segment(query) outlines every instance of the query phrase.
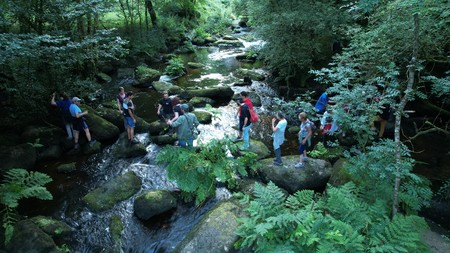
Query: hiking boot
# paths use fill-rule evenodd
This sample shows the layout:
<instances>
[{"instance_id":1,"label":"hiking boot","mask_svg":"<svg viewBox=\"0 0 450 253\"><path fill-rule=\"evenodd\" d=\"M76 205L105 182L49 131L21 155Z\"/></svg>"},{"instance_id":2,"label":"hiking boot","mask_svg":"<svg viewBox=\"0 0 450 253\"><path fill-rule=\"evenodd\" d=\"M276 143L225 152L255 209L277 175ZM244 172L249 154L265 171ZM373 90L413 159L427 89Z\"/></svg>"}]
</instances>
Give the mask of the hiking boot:
<instances>
[{"instance_id":1,"label":"hiking boot","mask_svg":"<svg viewBox=\"0 0 450 253\"><path fill-rule=\"evenodd\" d=\"M243 137L236 137L235 141L239 141L243 140Z\"/></svg>"},{"instance_id":2,"label":"hiking boot","mask_svg":"<svg viewBox=\"0 0 450 253\"><path fill-rule=\"evenodd\" d=\"M298 168L304 168L304 164L300 162L298 163L293 167Z\"/></svg>"},{"instance_id":3,"label":"hiking boot","mask_svg":"<svg viewBox=\"0 0 450 253\"><path fill-rule=\"evenodd\" d=\"M138 140L132 139L134 140L130 140L130 144L132 144L132 145L140 143Z\"/></svg>"},{"instance_id":4,"label":"hiking boot","mask_svg":"<svg viewBox=\"0 0 450 253\"><path fill-rule=\"evenodd\" d=\"M90 139L92 140L87 143L91 146L95 144L96 142L96 140L94 139Z\"/></svg>"},{"instance_id":5,"label":"hiking boot","mask_svg":"<svg viewBox=\"0 0 450 253\"><path fill-rule=\"evenodd\" d=\"M78 144L77 142L74 146L74 149L77 150L80 148L79 142Z\"/></svg>"}]
</instances>

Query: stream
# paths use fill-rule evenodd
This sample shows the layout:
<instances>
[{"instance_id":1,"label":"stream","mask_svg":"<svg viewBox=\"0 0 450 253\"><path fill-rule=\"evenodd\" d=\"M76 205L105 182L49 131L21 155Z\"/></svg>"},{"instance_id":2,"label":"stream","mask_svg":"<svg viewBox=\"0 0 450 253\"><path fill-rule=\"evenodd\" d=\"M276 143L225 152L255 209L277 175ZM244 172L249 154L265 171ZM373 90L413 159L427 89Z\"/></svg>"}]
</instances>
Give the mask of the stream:
<instances>
[{"instance_id":1,"label":"stream","mask_svg":"<svg viewBox=\"0 0 450 253\"><path fill-rule=\"evenodd\" d=\"M110 210L98 213L91 212L83 204L81 198L87 193L107 182L112 178L130 171L134 172L142 179L142 188L135 196L150 190L162 189L176 191L177 187L176 183L169 180L164 166L158 165L154 162L160 147L150 142L148 134L138 134L137 138L146 145L148 153L143 157L128 159L117 159L110 153L116 143L104 148L101 153L82 160L75 158L68 158L67 162L76 161L78 170L68 177L63 177L55 172L53 166L47 165L42 165L42 171L52 176L55 180L49 187L54 197L52 204L28 202L36 207L27 214L31 216L35 213L50 215L69 224L75 231L67 243L72 252L110 252L115 245L110 237L110 220L112 216L120 216L124 227L121 239L121 252L171 252L190 230L218 201L229 198L231 194L224 188L218 188L215 198L209 200L200 207L196 207L193 203L184 203L180 201L176 209L170 213L161 215L149 222L140 221L133 213L133 207L134 197L119 203ZM233 71L241 67L250 68L251 64L238 62L235 57L252 47L260 45L262 41L248 42L243 41L244 48L198 47L195 53L181 56L185 62L193 61L201 63L206 66L199 70L191 70L184 76L172 81L176 85L183 87L230 86L240 79L232 75ZM235 116L238 106L232 100L231 103L214 108L219 112L211 124L199 126L200 134L197 142L207 143L214 138L223 138L226 134L233 135L237 132L231 128L237 124ZM161 95L151 88L137 90L142 96L135 98L136 114L149 122L156 120L156 106ZM265 111L270 101L270 97L276 96L276 92L270 88L263 82L253 81L252 86L238 87L232 87L235 93L245 90L260 94L262 106L257 108L258 112ZM256 62L253 66L262 67L261 63ZM252 70L263 73L262 69L257 68Z\"/></svg>"}]
</instances>

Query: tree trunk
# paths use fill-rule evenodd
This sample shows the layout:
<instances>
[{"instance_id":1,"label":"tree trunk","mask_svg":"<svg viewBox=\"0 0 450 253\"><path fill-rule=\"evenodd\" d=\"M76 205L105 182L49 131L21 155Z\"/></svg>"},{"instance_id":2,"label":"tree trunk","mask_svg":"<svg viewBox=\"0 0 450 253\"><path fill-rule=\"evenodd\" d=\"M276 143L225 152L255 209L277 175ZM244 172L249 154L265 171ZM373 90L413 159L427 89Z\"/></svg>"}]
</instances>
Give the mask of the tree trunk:
<instances>
[{"instance_id":1,"label":"tree trunk","mask_svg":"<svg viewBox=\"0 0 450 253\"><path fill-rule=\"evenodd\" d=\"M146 7L148 12L150 16L153 27L156 27L157 25L157 19L155 11L152 3L151 0L145 0Z\"/></svg>"},{"instance_id":2,"label":"tree trunk","mask_svg":"<svg viewBox=\"0 0 450 253\"><path fill-rule=\"evenodd\" d=\"M396 215L398 211L398 198L401 181L401 168L402 164L401 151L402 144L400 139L401 129L401 120L404 113L404 109L413 91L413 86L414 86L416 66L418 54L419 40L419 17L417 13L414 16L414 33L413 50L412 57L410 63L408 67L408 78L407 87L403 96L397 108L396 107L395 120L394 140L395 142L395 157L396 161L395 182L393 195L392 218Z\"/></svg>"}]
</instances>

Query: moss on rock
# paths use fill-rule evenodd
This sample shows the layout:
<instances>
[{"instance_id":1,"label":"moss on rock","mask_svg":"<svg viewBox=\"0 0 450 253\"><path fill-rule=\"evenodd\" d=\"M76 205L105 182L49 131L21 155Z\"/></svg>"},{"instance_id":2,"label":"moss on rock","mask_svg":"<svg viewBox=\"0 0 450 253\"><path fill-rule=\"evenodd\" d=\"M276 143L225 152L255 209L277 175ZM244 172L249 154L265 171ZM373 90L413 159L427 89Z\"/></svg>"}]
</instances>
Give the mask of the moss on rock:
<instances>
[{"instance_id":1,"label":"moss on rock","mask_svg":"<svg viewBox=\"0 0 450 253\"><path fill-rule=\"evenodd\" d=\"M73 231L71 227L65 223L61 221L56 220L50 217L41 216L37 216L30 219L43 231L54 238L60 236L64 236L71 233Z\"/></svg>"},{"instance_id":2,"label":"moss on rock","mask_svg":"<svg viewBox=\"0 0 450 253\"><path fill-rule=\"evenodd\" d=\"M147 192L139 196L135 199L134 206L134 212L139 219L147 220L155 216L163 213L167 211L176 207L177 202L175 198L170 191L164 190L158 190L154 191Z\"/></svg>"},{"instance_id":3,"label":"moss on rock","mask_svg":"<svg viewBox=\"0 0 450 253\"><path fill-rule=\"evenodd\" d=\"M208 112L204 111L199 111L197 110L192 112L194 114L195 114L199 122L203 124L210 124L212 121L212 114Z\"/></svg>"},{"instance_id":4,"label":"moss on rock","mask_svg":"<svg viewBox=\"0 0 450 253\"><path fill-rule=\"evenodd\" d=\"M153 81L158 81L161 75L161 73L157 70L153 69L143 65L136 67L136 78L138 82L139 85L144 86L150 85Z\"/></svg>"}]
</instances>

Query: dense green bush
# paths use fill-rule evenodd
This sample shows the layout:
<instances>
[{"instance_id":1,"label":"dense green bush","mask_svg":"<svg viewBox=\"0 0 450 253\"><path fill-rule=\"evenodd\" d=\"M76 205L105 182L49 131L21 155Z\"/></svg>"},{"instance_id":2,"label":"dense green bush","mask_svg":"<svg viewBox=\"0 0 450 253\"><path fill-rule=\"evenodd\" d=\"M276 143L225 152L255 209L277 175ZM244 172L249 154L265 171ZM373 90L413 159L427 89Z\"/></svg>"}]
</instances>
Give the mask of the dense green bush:
<instances>
[{"instance_id":1,"label":"dense green bush","mask_svg":"<svg viewBox=\"0 0 450 253\"><path fill-rule=\"evenodd\" d=\"M228 139L219 140L215 139L208 144L200 145L198 149L190 148L184 148L169 146L164 147L158 155L157 162L161 164L167 164L168 178L176 181L178 186L182 191L182 196L188 201L195 199L197 205L201 204L208 197L214 196L217 182L225 183L231 188L236 187L238 176L248 176L247 168L254 172L257 167L255 160L256 154L249 152L245 152L242 156L232 157L231 154L239 152L239 146Z\"/></svg>"},{"instance_id":2,"label":"dense green bush","mask_svg":"<svg viewBox=\"0 0 450 253\"><path fill-rule=\"evenodd\" d=\"M171 76L180 76L186 73L186 71L183 60L179 57L175 57L171 59L170 59L168 63L168 66L166 66L164 73Z\"/></svg>"}]
</instances>

